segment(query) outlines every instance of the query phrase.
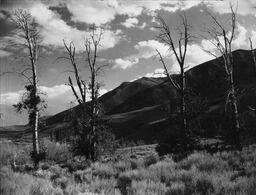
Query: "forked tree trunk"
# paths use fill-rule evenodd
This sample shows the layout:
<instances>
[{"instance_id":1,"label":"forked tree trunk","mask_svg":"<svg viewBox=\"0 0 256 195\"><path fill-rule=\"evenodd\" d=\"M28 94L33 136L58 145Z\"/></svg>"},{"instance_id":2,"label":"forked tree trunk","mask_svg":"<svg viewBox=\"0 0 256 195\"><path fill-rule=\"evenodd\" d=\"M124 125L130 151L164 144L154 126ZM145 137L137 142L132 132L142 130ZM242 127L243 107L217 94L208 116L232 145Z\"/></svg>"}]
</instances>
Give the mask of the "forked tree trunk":
<instances>
[{"instance_id":1,"label":"forked tree trunk","mask_svg":"<svg viewBox=\"0 0 256 195\"><path fill-rule=\"evenodd\" d=\"M228 80L229 92L229 94L227 98L227 104L230 100L231 104L231 108L233 121L234 131L234 136L233 138L236 146L239 151L242 147L241 148L240 132L241 128L239 120L239 116L237 102L237 95L235 89L234 77L233 74L234 74L233 70L234 64L232 52L232 43L235 35L236 25L236 14L234 11L232 6L230 6L231 12L231 30L227 30L225 25L220 22L217 18L210 13L208 11L208 15L212 18L214 22L217 26L217 28L209 30L209 35L213 38L216 43L213 43L216 48L221 54L223 58L224 62L225 69ZM209 53L216 57L217 57L216 54L212 53L210 50ZM222 38L223 42L221 41L220 37Z\"/></svg>"}]
</instances>

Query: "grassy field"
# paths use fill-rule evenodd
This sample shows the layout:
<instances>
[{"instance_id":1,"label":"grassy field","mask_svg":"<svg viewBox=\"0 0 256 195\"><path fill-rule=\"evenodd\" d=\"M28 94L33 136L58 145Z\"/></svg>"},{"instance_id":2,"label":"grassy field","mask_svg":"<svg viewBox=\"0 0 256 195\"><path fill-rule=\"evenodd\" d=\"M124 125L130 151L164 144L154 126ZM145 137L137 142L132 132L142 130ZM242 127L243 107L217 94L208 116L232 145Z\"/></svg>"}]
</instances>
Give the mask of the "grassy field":
<instances>
[{"instance_id":1,"label":"grassy field","mask_svg":"<svg viewBox=\"0 0 256 195\"><path fill-rule=\"evenodd\" d=\"M138 194L143 195L180 195L208 195L212 194L221 195L232 194L243 195L256 195L256 145L244 148L241 152L234 151L217 153L213 155L203 152L195 152L178 162L174 162L171 155L159 157L155 151L155 145L147 145L118 149L112 158L105 158L93 163L86 161L82 156L73 158L68 145L55 143L45 139L42 144L46 151L46 160L40 163L40 169L31 171L32 163L28 154L32 147L28 144L16 144L2 140L0 143L0 195L54 195L99 194L120 195L118 194L134 195ZM15 161L16 166L11 168L11 163Z\"/></svg>"}]
</instances>

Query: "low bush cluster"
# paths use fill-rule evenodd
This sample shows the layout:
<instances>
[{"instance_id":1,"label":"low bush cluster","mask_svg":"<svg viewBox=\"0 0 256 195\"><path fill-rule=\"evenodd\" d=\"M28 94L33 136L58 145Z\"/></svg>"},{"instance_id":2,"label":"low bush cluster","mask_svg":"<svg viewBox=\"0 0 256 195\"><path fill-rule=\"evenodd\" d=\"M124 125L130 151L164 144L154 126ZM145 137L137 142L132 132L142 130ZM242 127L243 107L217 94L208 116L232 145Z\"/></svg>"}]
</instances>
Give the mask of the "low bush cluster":
<instances>
[{"instance_id":1,"label":"low bush cluster","mask_svg":"<svg viewBox=\"0 0 256 195\"><path fill-rule=\"evenodd\" d=\"M47 153L46 161L42 162L39 170L30 170L26 169L18 170L13 170L9 164L14 158L22 164L23 160L30 157L21 152L29 151L28 147L18 147L14 144L6 142L0 153L1 158L0 181L0 194L13 195L33 194L44 195L61 195L96 194L135 195L139 194L158 195L229 195L233 194L246 195L252 195L256 194L256 147L252 146L245 148L241 151L220 152L212 155L205 152L194 152L182 160L177 162L173 160L172 156L164 156L160 158L154 154L147 155L143 158L121 158L115 161L101 162L96 162L92 163L88 161L83 157L77 157L66 159L70 153L64 156L64 152L69 152L67 145L54 143L45 140L45 146ZM17 150L20 152L20 156L11 154Z\"/></svg>"}]
</instances>

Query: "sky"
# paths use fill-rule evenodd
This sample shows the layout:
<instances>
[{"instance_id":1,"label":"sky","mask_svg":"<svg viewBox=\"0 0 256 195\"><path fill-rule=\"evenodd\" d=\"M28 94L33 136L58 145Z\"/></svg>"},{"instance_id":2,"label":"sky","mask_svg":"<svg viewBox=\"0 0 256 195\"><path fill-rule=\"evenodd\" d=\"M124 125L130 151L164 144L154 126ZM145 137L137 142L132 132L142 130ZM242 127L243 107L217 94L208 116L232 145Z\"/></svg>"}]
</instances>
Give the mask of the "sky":
<instances>
[{"instance_id":1,"label":"sky","mask_svg":"<svg viewBox=\"0 0 256 195\"><path fill-rule=\"evenodd\" d=\"M40 56L37 67L40 90L46 94L45 98L48 104L48 108L41 115L52 115L69 108L71 104L75 99L69 86L66 85L68 76L72 76L70 62L60 57L66 56L63 40L67 43L72 41L76 47L77 61L81 75L87 81L89 80L88 67L85 61L85 52L84 42L90 33L91 26L95 25L104 31L98 55L98 65L108 65L99 76L99 80L102 84L100 95L108 92L126 81L133 81L142 77L163 77L163 70L156 53L156 49L160 51L166 62L170 73L179 73L179 68L175 56L171 54L169 47L157 39L159 22L156 17L161 16L169 26L174 40L178 39L177 29L181 23L180 16L185 13L191 26L190 31L193 36L189 43L186 58L186 66L190 68L215 58L206 51L217 52L211 42L211 37L207 36L206 31L215 27L208 13L214 15L229 30L230 4L237 9L237 26L232 49L249 49L249 43L248 39L250 36L256 47L256 0L184 0L180 1L170 0L81 0L0 0L0 73L11 71L22 71L28 63L26 50L16 44L21 42L17 37L17 29L10 19L15 9L19 8L26 9L39 25L40 32L42 39ZM12 105L17 103L21 99L27 80L16 74L5 74L0 77L0 111L1 115L0 126L11 125L19 125L27 123L27 113L20 114L16 113Z\"/></svg>"}]
</instances>

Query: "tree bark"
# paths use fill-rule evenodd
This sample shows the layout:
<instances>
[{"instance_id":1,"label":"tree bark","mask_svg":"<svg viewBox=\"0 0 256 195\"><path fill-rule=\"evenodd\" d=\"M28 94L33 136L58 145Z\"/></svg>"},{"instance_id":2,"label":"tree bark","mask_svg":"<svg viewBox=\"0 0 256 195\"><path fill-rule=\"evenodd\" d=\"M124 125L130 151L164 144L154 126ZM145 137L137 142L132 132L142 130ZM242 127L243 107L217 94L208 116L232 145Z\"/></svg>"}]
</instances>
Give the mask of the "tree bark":
<instances>
[{"instance_id":1,"label":"tree bark","mask_svg":"<svg viewBox=\"0 0 256 195\"><path fill-rule=\"evenodd\" d=\"M234 139L236 144L237 149L240 150L241 150L241 146L240 133L241 129L240 127L239 116L237 103L237 99L235 89L233 78L233 72L231 72L230 77L231 96L232 108L233 113L234 117L235 131L235 135Z\"/></svg>"},{"instance_id":2,"label":"tree bark","mask_svg":"<svg viewBox=\"0 0 256 195\"><path fill-rule=\"evenodd\" d=\"M183 67L181 70L181 77L182 81L181 86L182 86L181 93L181 106L180 104L181 110L182 125L183 135L186 136L187 136L188 132L187 131L187 126L186 113L186 109L185 94L186 84L185 77L185 73Z\"/></svg>"}]
</instances>

